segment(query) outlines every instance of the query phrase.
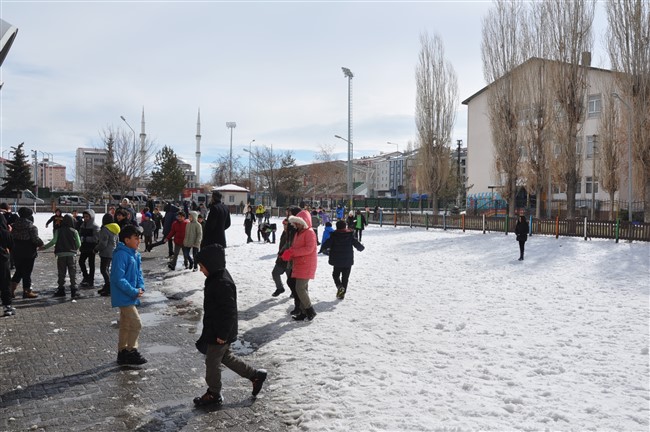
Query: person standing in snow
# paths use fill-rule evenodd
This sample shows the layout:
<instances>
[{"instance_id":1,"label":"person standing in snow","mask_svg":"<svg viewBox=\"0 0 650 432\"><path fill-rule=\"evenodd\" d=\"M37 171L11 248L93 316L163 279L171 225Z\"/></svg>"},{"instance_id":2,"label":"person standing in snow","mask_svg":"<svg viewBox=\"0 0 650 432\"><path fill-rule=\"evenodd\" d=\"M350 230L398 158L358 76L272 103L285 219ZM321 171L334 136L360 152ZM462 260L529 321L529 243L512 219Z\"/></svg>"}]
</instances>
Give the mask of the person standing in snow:
<instances>
[{"instance_id":1,"label":"person standing in snow","mask_svg":"<svg viewBox=\"0 0 650 432\"><path fill-rule=\"evenodd\" d=\"M332 276L337 288L337 298L343 300L347 291L349 277L351 272L351 268L354 263L354 254L353 247L359 251L363 251L365 247L355 238L352 231L347 229L345 221L337 221L336 226L337 229L331 233L329 238L323 242L323 248L329 248L329 264L333 266L333 271Z\"/></svg>"},{"instance_id":2,"label":"person standing in snow","mask_svg":"<svg viewBox=\"0 0 650 432\"><path fill-rule=\"evenodd\" d=\"M38 234L38 229L33 223L33 212L31 208L27 207L22 207L18 209L18 217L12 225L12 234L14 245L11 251L16 270L11 280L11 292L13 297L17 288L18 284L22 281L23 298L37 298L38 294L31 289L32 283L31 277L34 265L37 255L37 249L45 244Z\"/></svg>"},{"instance_id":3,"label":"person standing in snow","mask_svg":"<svg viewBox=\"0 0 650 432\"><path fill-rule=\"evenodd\" d=\"M203 247L196 258L201 272L206 276L204 287L204 300L203 329L200 337L196 342L197 349L206 356L205 360L206 370L205 380L208 386L206 393L193 399L195 406L219 405L223 403L222 391L221 368L222 364L241 376L251 381L253 386L252 395L256 396L260 391L267 376L266 369L256 369L234 355L231 351L230 345L237 340L238 328L237 293L235 284L226 267L225 252L223 247L219 244L214 244Z\"/></svg>"},{"instance_id":4,"label":"person standing in snow","mask_svg":"<svg viewBox=\"0 0 650 432\"><path fill-rule=\"evenodd\" d=\"M282 259L286 261L291 261L292 269L291 275L296 281L296 292L297 296L300 301L300 312L292 316L294 320L301 321L307 318L310 322L317 315L311 303L308 291L309 280L314 279L317 266L317 241L316 236L311 226L311 214L306 210L302 210L295 216L290 216L288 221L297 231L290 247L282 253Z\"/></svg>"},{"instance_id":5,"label":"person standing in snow","mask_svg":"<svg viewBox=\"0 0 650 432\"><path fill-rule=\"evenodd\" d=\"M247 208L245 215L244 222L245 233L247 236L247 243L253 242L253 241L252 237L251 239L252 227L255 222L255 215L250 205Z\"/></svg>"},{"instance_id":6,"label":"person standing in snow","mask_svg":"<svg viewBox=\"0 0 650 432\"><path fill-rule=\"evenodd\" d=\"M228 207L222 203L222 194L218 191L213 191L212 196L212 201L207 218L205 222L203 237L201 244L202 247L212 244L219 244L226 248L226 240L225 231L231 226L231 219Z\"/></svg>"},{"instance_id":7,"label":"person standing in snow","mask_svg":"<svg viewBox=\"0 0 650 432\"><path fill-rule=\"evenodd\" d=\"M365 217L361 211L357 209L356 214L354 221L354 236L357 240L361 241L362 239L362 234L364 229L367 225L367 221Z\"/></svg>"},{"instance_id":8,"label":"person standing in snow","mask_svg":"<svg viewBox=\"0 0 650 432\"><path fill-rule=\"evenodd\" d=\"M97 246L95 248L95 252L99 254L100 258L100 272L104 281L104 286L97 292L102 296L110 296L110 268L112 260L112 256L118 242L118 235L120 231L120 228L118 224L114 222L114 218L110 213L106 213L102 218L102 226L100 229Z\"/></svg>"},{"instance_id":9,"label":"person standing in snow","mask_svg":"<svg viewBox=\"0 0 650 432\"><path fill-rule=\"evenodd\" d=\"M525 216L521 215L515 227L516 240L517 240L519 244L520 254L519 261L524 261L524 254L525 242L527 241L527 237L529 230L529 225L527 221Z\"/></svg>"},{"instance_id":10,"label":"person standing in snow","mask_svg":"<svg viewBox=\"0 0 650 432\"><path fill-rule=\"evenodd\" d=\"M201 225L198 221L199 212L191 209L189 216L189 222L186 227L186 231L183 246L184 244L184 255L189 263L189 268L194 271L198 271L198 265L196 261L203 235L203 229Z\"/></svg>"}]
</instances>

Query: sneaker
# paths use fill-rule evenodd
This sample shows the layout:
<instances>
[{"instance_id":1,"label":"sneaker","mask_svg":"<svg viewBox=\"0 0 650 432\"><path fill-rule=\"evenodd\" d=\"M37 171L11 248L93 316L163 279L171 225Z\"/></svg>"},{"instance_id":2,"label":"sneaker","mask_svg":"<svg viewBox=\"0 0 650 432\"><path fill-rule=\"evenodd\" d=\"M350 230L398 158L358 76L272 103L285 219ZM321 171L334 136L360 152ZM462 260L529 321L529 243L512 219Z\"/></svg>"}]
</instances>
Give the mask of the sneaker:
<instances>
[{"instance_id":1,"label":"sneaker","mask_svg":"<svg viewBox=\"0 0 650 432\"><path fill-rule=\"evenodd\" d=\"M53 295L53 297L64 297L66 296L65 291L63 287L59 287L55 292Z\"/></svg>"},{"instance_id":2,"label":"sneaker","mask_svg":"<svg viewBox=\"0 0 650 432\"><path fill-rule=\"evenodd\" d=\"M292 314L292 319L296 321L304 321L307 317L307 315L302 312L297 313L299 314L293 315Z\"/></svg>"},{"instance_id":3,"label":"sneaker","mask_svg":"<svg viewBox=\"0 0 650 432\"><path fill-rule=\"evenodd\" d=\"M105 290L107 289L103 288L99 290L98 289L98 294L101 296L107 297L111 296L110 290Z\"/></svg>"},{"instance_id":4,"label":"sneaker","mask_svg":"<svg viewBox=\"0 0 650 432\"><path fill-rule=\"evenodd\" d=\"M129 351L125 349L124 349L120 351L119 350L117 357L117 363L120 365L128 364L128 359Z\"/></svg>"},{"instance_id":5,"label":"sneaker","mask_svg":"<svg viewBox=\"0 0 650 432\"><path fill-rule=\"evenodd\" d=\"M285 292L285 289L283 288L279 288L275 290L273 294L272 292L272 296L275 297L279 296L281 293Z\"/></svg>"},{"instance_id":6,"label":"sneaker","mask_svg":"<svg viewBox=\"0 0 650 432\"><path fill-rule=\"evenodd\" d=\"M346 291L346 289L345 288L341 286L338 290L336 295L337 299L344 299Z\"/></svg>"},{"instance_id":7,"label":"sneaker","mask_svg":"<svg viewBox=\"0 0 650 432\"><path fill-rule=\"evenodd\" d=\"M31 299L39 297L37 296L39 295L32 290L26 290L28 291L24 291L22 297L24 299Z\"/></svg>"},{"instance_id":8,"label":"sneaker","mask_svg":"<svg viewBox=\"0 0 650 432\"><path fill-rule=\"evenodd\" d=\"M267 371L263 369L260 369L256 371L254 376L251 380L253 384L253 388L252 395L255 396L259 393L263 385L263 384L267 377Z\"/></svg>"},{"instance_id":9,"label":"sneaker","mask_svg":"<svg viewBox=\"0 0 650 432\"><path fill-rule=\"evenodd\" d=\"M4 307L4 316L11 316L15 315L16 310L11 305L7 305L5 306Z\"/></svg>"},{"instance_id":10,"label":"sneaker","mask_svg":"<svg viewBox=\"0 0 650 432\"><path fill-rule=\"evenodd\" d=\"M216 405L214 404L221 405L223 402L223 398L220 394L216 395L211 392L208 389L205 394L200 397L193 398L193 401L196 406L201 406Z\"/></svg>"},{"instance_id":11,"label":"sneaker","mask_svg":"<svg viewBox=\"0 0 650 432\"><path fill-rule=\"evenodd\" d=\"M129 352L128 353L128 358L129 364L133 364L138 365L147 363L147 360L139 353L137 349L135 349Z\"/></svg>"}]
</instances>

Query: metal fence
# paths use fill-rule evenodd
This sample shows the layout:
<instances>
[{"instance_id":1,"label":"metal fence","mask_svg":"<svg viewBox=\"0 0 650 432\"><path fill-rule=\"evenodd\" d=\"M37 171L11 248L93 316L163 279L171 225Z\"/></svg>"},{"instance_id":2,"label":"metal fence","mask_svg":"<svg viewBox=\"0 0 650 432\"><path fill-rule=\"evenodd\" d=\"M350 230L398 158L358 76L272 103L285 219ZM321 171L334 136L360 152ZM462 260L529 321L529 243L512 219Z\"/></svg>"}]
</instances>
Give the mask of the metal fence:
<instances>
[{"instance_id":1,"label":"metal fence","mask_svg":"<svg viewBox=\"0 0 650 432\"><path fill-rule=\"evenodd\" d=\"M585 218L569 220L535 218L529 216L530 235L552 235L556 237L563 236L590 238L603 238L619 240L640 241L650 242L650 224L638 222L630 223L626 221L595 221ZM391 213L383 212L375 218L373 214L367 217L369 223L384 226L404 226L442 229L447 230L470 230L475 231L513 233L516 223L516 219L508 217L498 217L455 215L438 215L416 212L399 212Z\"/></svg>"}]
</instances>

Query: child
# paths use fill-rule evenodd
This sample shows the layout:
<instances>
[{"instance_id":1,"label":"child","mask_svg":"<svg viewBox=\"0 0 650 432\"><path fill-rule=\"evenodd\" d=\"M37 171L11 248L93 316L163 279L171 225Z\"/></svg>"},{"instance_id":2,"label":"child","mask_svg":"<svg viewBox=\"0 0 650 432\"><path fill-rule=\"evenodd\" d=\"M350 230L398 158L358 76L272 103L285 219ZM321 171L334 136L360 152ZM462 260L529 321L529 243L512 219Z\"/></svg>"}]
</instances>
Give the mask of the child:
<instances>
[{"instance_id":1,"label":"child","mask_svg":"<svg viewBox=\"0 0 650 432\"><path fill-rule=\"evenodd\" d=\"M186 229L183 246L184 246L183 251L185 259L189 262L189 267L194 271L198 271L198 265L196 261L202 239L202 227L197 220L199 213L193 210L189 214L189 223L186 225Z\"/></svg>"},{"instance_id":2,"label":"child","mask_svg":"<svg viewBox=\"0 0 650 432\"><path fill-rule=\"evenodd\" d=\"M74 227L74 221L71 215L67 214L63 217L60 227L55 231L53 239L41 248L46 249L54 245L55 249L54 251L57 258L58 281L58 288L53 295L53 297L65 297L64 283L65 284L66 271L68 272L70 281L70 290L72 299L80 298L76 285L76 266L75 261L81 242L78 231Z\"/></svg>"},{"instance_id":3,"label":"child","mask_svg":"<svg viewBox=\"0 0 650 432\"><path fill-rule=\"evenodd\" d=\"M121 365L129 364L138 365L148 362L137 350L139 334L142 326L136 306L140 304L139 298L143 296L145 288L141 265L141 256L138 250L140 242L140 234L136 227L130 224L122 228L119 234L119 242L113 254L110 278L112 307L120 307L117 363Z\"/></svg>"},{"instance_id":4,"label":"child","mask_svg":"<svg viewBox=\"0 0 650 432\"><path fill-rule=\"evenodd\" d=\"M356 210L356 213L354 221L354 237L359 241L361 241L363 232L365 226L367 226L367 222L365 217L361 212L360 210Z\"/></svg>"},{"instance_id":5,"label":"child","mask_svg":"<svg viewBox=\"0 0 650 432\"><path fill-rule=\"evenodd\" d=\"M110 267L113 253L117 245L120 228L118 224L114 222L114 218L110 213L106 213L102 219L102 226L99 235L98 243L95 249L100 257L100 272L104 280L104 286L97 292L102 296L110 296Z\"/></svg>"},{"instance_id":6,"label":"child","mask_svg":"<svg viewBox=\"0 0 650 432\"><path fill-rule=\"evenodd\" d=\"M329 250L324 246L325 242L329 239L331 234L334 230L332 226L332 223L328 221L325 224L324 232L323 233L321 243L321 247L318 253L322 253L326 255L329 254Z\"/></svg>"},{"instance_id":7,"label":"child","mask_svg":"<svg viewBox=\"0 0 650 432\"><path fill-rule=\"evenodd\" d=\"M82 223L77 226L81 240L79 264L83 277L80 287L90 287L94 286L95 267L95 247L97 246L100 228L95 222L95 213L91 208L82 212ZM86 267L86 260L88 263L88 267Z\"/></svg>"},{"instance_id":8,"label":"child","mask_svg":"<svg viewBox=\"0 0 650 432\"><path fill-rule=\"evenodd\" d=\"M145 212L142 216L142 220L139 226L142 228L142 232L145 242L145 251L150 252L153 247L152 247L154 231L156 226L154 221L152 219L153 214L149 212Z\"/></svg>"},{"instance_id":9,"label":"child","mask_svg":"<svg viewBox=\"0 0 650 432\"><path fill-rule=\"evenodd\" d=\"M3 306L3 316L10 316L15 315L15 309L12 305L12 295L10 285L10 251L14 246L12 237L4 215L0 212L0 295Z\"/></svg>"},{"instance_id":10,"label":"child","mask_svg":"<svg viewBox=\"0 0 650 432\"><path fill-rule=\"evenodd\" d=\"M291 261L292 270L291 277L295 279L295 288L296 294L300 302L300 312L291 316L295 321L303 321L306 317L310 322L317 315L311 303L308 290L309 279L314 279L317 266L317 239L311 225L311 214L306 210L302 210L295 216L290 216L288 221L296 230L291 246L283 252L281 258L286 261Z\"/></svg>"},{"instance_id":11,"label":"child","mask_svg":"<svg viewBox=\"0 0 650 432\"><path fill-rule=\"evenodd\" d=\"M347 290L349 277L354 260L354 254L353 247L360 251L364 251L364 246L355 238L352 231L346 228L346 223L343 221L337 221L336 226L337 230L331 233L330 238L322 244L325 248L329 248L329 264L334 267L332 275L337 288L337 298L343 300Z\"/></svg>"},{"instance_id":12,"label":"child","mask_svg":"<svg viewBox=\"0 0 650 432\"><path fill-rule=\"evenodd\" d=\"M256 396L260 391L268 373L262 369L256 370L240 359L233 355L230 349L230 344L237 340L238 327L237 318L237 299L236 286L226 267L224 248L219 244L212 244L202 248L197 257L197 261L201 272L206 276L204 292L204 310L202 334L196 343L197 349L205 355L206 373L205 379L208 386L206 393L202 396L194 398L194 405L201 406L223 403L221 375L221 363L239 375L252 381L253 385L252 395Z\"/></svg>"},{"instance_id":13,"label":"child","mask_svg":"<svg viewBox=\"0 0 650 432\"><path fill-rule=\"evenodd\" d=\"M53 225L53 232L55 232L60 228L63 218L63 216L61 210L57 208L54 213L48 220L45 225L46 229L48 227L51 222Z\"/></svg>"},{"instance_id":14,"label":"child","mask_svg":"<svg viewBox=\"0 0 650 432\"><path fill-rule=\"evenodd\" d=\"M172 223L170 232L166 235L166 240L169 241L173 239L174 245L174 250L167 268L171 270L175 270L179 253L183 250L184 239L188 222L185 218L185 213L179 210L176 215L176 220ZM187 258L184 253L184 267L187 268L188 263Z\"/></svg>"},{"instance_id":15,"label":"child","mask_svg":"<svg viewBox=\"0 0 650 432\"><path fill-rule=\"evenodd\" d=\"M157 207L155 207L153 211L152 218L154 222L155 226L153 234L153 241L157 241L159 237L159 233L162 227L163 216L162 215Z\"/></svg>"}]
</instances>

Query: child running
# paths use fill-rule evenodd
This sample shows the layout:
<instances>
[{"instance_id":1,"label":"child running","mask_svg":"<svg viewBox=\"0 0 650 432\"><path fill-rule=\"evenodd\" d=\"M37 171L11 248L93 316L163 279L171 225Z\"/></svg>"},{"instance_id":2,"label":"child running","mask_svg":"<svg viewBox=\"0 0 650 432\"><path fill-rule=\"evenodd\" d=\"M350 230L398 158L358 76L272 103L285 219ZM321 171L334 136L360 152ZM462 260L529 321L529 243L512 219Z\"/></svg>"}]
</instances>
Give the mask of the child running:
<instances>
[{"instance_id":1,"label":"child running","mask_svg":"<svg viewBox=\"0 0 650 432\"><path fill-rule=\"evenodd\" d=\"M202 396L194 398L193 402L197 406L203 406L223 403L221 375L221 363L239 375L250 380L253 384L252 396L256 396L260 391L268 373L262 369L256 370L240 359L233 355L230 349L230 344L237 340L238 328L236 286L226 267L224 248L219 244L213 244L203 247L200 251L196 260L202 273L206 276L204 292L204 310L202 334L196 344L197 349L205 355L206 373L205 379L208 386L206 393Z\"/></svg>"}]
</instances>

